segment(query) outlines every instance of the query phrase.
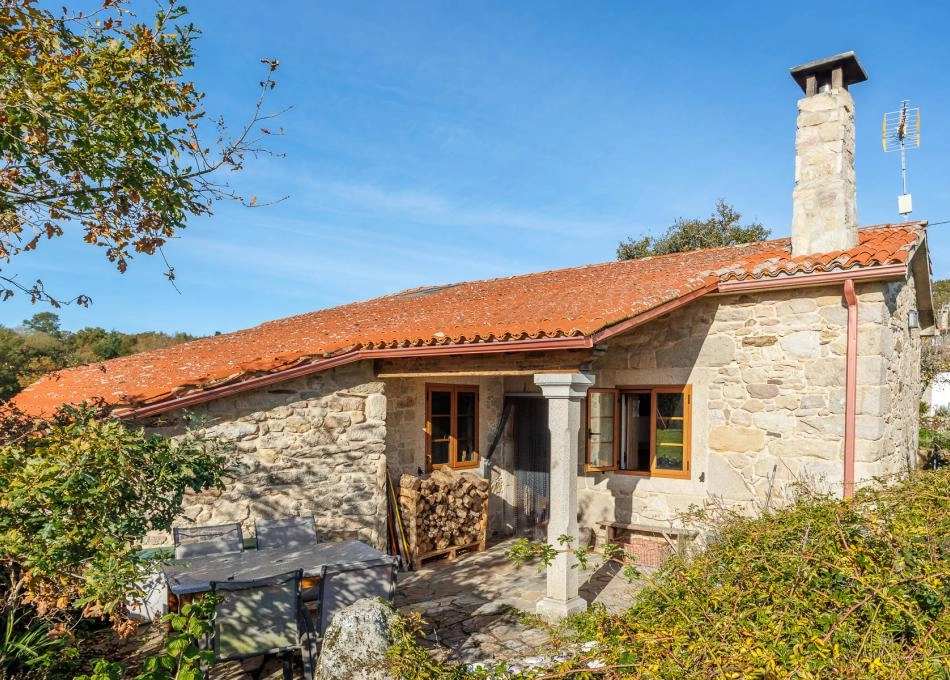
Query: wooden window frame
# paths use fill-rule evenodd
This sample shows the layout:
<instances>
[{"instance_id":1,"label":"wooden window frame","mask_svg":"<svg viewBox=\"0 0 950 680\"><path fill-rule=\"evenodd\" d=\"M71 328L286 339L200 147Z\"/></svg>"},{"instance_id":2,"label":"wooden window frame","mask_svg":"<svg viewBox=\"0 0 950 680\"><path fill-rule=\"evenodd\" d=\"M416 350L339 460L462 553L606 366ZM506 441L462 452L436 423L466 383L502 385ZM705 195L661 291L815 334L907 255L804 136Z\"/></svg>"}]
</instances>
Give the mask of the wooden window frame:
<instances>
[{"instance_id":1,"label":"wooden window frame","mask_svg":"<svg viewBox=\"0 0 950 680\"><path fill-rule=\"evenodd\" d=\"M586 407L586 439L585 472L604 472L617 470L618 464L618 444L620 429L618 398L619 393L617 389L607 388L592 388L588 389L588 395L585 401ZM613 461L611 466L594 466L590 464L591 442L592 435L590 397L591 393L598 394L612 394L614 404L613 431Z\"/></svg>"},{"instance_id":2,"label":"wooden window frame","mask_svg":"<svg viewBox=\"0 0 950 680\"><path fill-rule=\"evenodd\" d=\"M479 425L480 397L478 385L444 384L426 384L425 415L425 449L426 471L430 472L447 466L453 469L466 469L477 468L480 464L479 443L480 434ZM432 392L451 392L450 408L449 461L444 464L432 464L431 459L432 429ZM458 392L467 393L473 393L475 397L473 457L472 461L458 462L458 423L457 416Z\"/></svg>"},{"instance_id":3,"label":"wooden window frame","mask_svg":"<svg viewBox=\"0 0 950 680\"><path fill-rule=\"evenodd\" d=\"M613 462L611 466L590 466L591 430L591 410L587 399L585 472L613 472L624 475L678 479L691 479L692 394L692 385L685 385L626 385L613 388L591 388L588 393L612 393L614 397L614 441ZM620 434L624 415L621 396L626 393L650 394L650 471L624 470L619 467L621 441ZM685 400L683 415L683 470L656 469L656 421L657 395L665 393L682 394Z\"/></svg>"}]
</instances>

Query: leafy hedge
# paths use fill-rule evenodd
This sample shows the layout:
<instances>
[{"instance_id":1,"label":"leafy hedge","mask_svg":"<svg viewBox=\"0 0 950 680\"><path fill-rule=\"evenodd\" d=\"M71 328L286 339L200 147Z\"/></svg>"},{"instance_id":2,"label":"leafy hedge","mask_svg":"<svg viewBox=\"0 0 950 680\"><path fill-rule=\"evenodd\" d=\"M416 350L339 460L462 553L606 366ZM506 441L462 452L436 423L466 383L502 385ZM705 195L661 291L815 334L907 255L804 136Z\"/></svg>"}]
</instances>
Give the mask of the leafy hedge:
<instances>
[{"instance_id":1,"label":"leafy hedge","mask_svg":"<svg viewBox=\"0 0 950 680\"><path fill-rule=\"evenodd\" d=\"M650 678L723 677L816 678L821 677L950 678L950 471L923 472L884 488L862 491L851 501L803 494L794 507L754 519L735 516L715 520L717 539L710 547L690 560L671 560L629 610L614 616L597 609L574 623L603 642L596 656L609 667L604 674Z\"/></svg>"},{"instance_id":2,"label":"leafy hedge","mask_svg":"<svg viewBox=\"0 0 950 680\"><path fill-rule=\"evenodd\" d=\"M689 559L671 559L650 581L631 608L617 615L595 608L569 621L579 640L597 639L601 644L585 658L573 658L543 677L734 678L950 678L950 470L917 473L887 487L863 490L851 501L802 493L795 506L757 518L697 513L694 519L708 524L717 538L708 548ZM403 677L460 677L462 669L435 664L409 652L403 639L398 654Z\"/></svg>"}]
</instances>

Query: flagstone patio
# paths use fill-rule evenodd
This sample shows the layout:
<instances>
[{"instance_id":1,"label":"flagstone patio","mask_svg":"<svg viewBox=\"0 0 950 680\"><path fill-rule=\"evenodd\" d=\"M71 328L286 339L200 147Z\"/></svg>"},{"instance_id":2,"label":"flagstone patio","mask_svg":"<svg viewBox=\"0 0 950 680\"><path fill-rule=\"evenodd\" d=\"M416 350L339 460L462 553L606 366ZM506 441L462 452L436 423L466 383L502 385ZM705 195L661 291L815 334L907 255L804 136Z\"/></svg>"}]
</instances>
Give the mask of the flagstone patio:
<instances>
[{"instance_id":1,"label":"flagstone patio","mask_svg":"<svg viewBox=\"0 0 950 680\"><path fill-rule=\"evenodd\" d=\"M399 573L395 604L401 614L420 613L424 621L422 643L437 659L468 664L493 664L504 661L528 668L564 651L550 648L551 629L534 614L536 602L545 595L545 575L538 562L518 568L505 555L515 540L509 539L492 545L484 552L467 554L453 561L443 560L427 562L419 571ZM643 581L629 582L615 567L605 566L585 573L580 590L581 596L589 602L599 602L612 611L629 607L643 585ZM157 653L162 646L165 629L162 625L144 626L139 636L127 641L114 641L101 655L121 659L135 669L147 655ZM215 666L214 677L223 680L244 680L251 677L272 680L282 677L279 658L254 658L243 662L230 662Z\"/></svg>"},{"instance_id":2,"label":"flagstone patio","mask_svg":"<svg viewBox=\"0 0 950 680\"><path fill-rule=\"evenodd\" d=\"M401 613L420 612L425 622L423 643L440 659L471 663L493 660L510 660L542 655L547 652L550 630L534 615L536 602L545 595L546 582L544 572L537 562L518 568L505 556L514 540L505 540L490 547L485 552L466 555L454 561L437 561L426 563L419 571L400 573L395 604ZM585 574L590 577L583 581L579 592L588 603L599 602L611 610L628 608L643 585L642 581L629 582L615 565L606 565Z\"/></svg>"}]
</instances>

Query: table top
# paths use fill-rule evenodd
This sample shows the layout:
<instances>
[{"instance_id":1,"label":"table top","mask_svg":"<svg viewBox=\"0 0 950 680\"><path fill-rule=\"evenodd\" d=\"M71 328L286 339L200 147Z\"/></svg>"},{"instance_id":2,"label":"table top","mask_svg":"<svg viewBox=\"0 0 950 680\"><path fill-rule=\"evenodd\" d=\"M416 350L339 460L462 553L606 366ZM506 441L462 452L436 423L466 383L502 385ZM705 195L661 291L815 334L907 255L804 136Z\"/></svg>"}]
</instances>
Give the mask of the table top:
<instances>
[{"instance_id":1,"label":"table top","mask_svg":"<svg viewBox=\"0 0 950 680\"><path fill-rule=\"evenodd\" d=\"M210 583L214 581L259 579L301 569L305 576L319 576L323 566L358 563L387 556L385 554L359 541L350 541L317 543L304 548L253 550L236 553L203 556L171 561L163 567L169 590L176 595L192 594L210 591Z\"/></svg>"}]
</instances>

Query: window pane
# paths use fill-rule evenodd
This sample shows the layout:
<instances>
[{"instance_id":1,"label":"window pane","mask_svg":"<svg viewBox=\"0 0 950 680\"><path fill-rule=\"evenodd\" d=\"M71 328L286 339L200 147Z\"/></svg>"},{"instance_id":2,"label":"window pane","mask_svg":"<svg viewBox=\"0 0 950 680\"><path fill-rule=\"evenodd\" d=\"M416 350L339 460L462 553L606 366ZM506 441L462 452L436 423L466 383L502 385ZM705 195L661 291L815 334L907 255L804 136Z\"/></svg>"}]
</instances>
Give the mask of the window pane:
<instances>
[{"instance_id":1,"label":"window pane","mask_svg":"<svg viewBox=\"0 0 950 680\"><path fill-rule=\"evenodd\" d=\"M474 416L460 416L457 421L457 463L474 462L476 445L475 420Z\"/></svg>"},{"instance_id":2,"label":"window pane","mask_svg":"<svg viewBox=\"0 0 950 680\"><path fill-rule=\"evenodd\" d=\"M622 395L623 412L622 429L623 444L621 451L620 469L632 471L641 471L646 472L650 470L650 394L635 394L630 393Z\"/></svg>"},{"instance_id":3,"label":"window pane","mask_svg":"<svg viewBox=\"0 0 950 680\"><path fill-rule=\"evenodd\" d=\"M666 470L683 471L683 458L684 450L682 446L677 447L669 445L657 445L656 469L661 470Z\"/></svg>"},{"instance_id":4,"label":"window pane","mask_svg":"<svg viewBox=\"0 0 950 680\"><path fill-rule=\"evenodd\" d=\"M430 465L441 465L449 463L449 441L431 441L431 456Z\"/></svg>"},{"instance_id":5,"label":"window pane","mask_svg":"<svg viewBox=\"0 0 950 680\"><path fill-rule=\"evenodd\" d=\"M685 402L684 395L680 393L656 393L656 458L655 467L659 470L684 470L684 410Z\"/></svg>"},{"instance_id":6,"label":"window pane","mask_svg":"<svg viewBox=\"0 0 950 680\"><path fill-rule=\"evenodd\" d=\"M459 391L457 394L457 412L459 417L466 416L474 419L476 413L477 401L477 395L473 392L465 392Z\"/></svg>"},{"instance_id":7,"label":"window pane","mask_svg":"<svg viewBox=\"0 0 950 680\"><path fill-rule=\"evenodd\" d=\"M451 412L451 401L452 393L448 391L431 391L431 415L443 415L448 416Z\"/></svg>"},{"instance_id":8,"label":"window pane","mask_svg":"<svg viewBox=\"0 0 950 680\"><path fill-rule=\"evenodd\" d=\"M589 465L593 467L612 467L614 462L615 393L611 392L597 392L591 391L588 396L589 420Z\"/></svg>"},{"instance_id":9,"label":"window pane","mask_svg":"<svg viewBox=\"0 0 950 680\"><path fill-rule=\"evenodd\" d=\"M474 462L476 454L474 442L470 439L459 439L457 443L457 463L469 463Z\"/></svg>"},{"instance_id":10,"label":"window pane","mask_svg":"<svg viewBox=\"0 0 950 680\"><path fill-rule=\"evenodd\" d=\"M433 440L448 439L451 435L451 416L433 416L431 419L431 437Z\"/></svg>"},{"instance_id":11,"label":"window pane","mask_svg":"<svg viewBox=\"0 0 950 680\"><path fill-rule=\"evenodd\" d=\"M656 396L657 402L657 412L658 416L667 417L675 417L682 418L684 414L684 395L680 393L657 392Z\"/></svg>"}]
</instances>

